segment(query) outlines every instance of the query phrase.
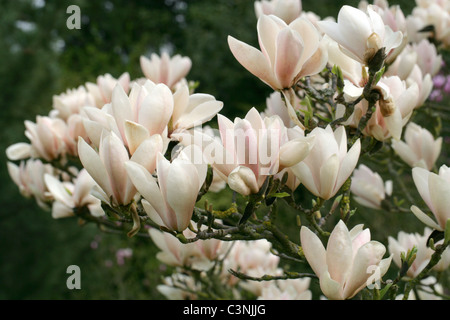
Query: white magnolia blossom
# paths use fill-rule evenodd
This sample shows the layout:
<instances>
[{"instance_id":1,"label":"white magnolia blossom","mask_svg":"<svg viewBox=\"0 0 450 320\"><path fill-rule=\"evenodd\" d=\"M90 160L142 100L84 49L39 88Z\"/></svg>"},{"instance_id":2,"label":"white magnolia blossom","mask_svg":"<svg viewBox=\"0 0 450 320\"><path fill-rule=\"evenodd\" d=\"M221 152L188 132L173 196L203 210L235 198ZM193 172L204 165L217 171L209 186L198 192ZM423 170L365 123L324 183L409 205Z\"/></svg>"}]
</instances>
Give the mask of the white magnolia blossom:
<instances>
[{"instance_id":1,"label":"white magnolia blossom","mask_svg":"<svg viewBox=\"0 0 450 320\"><path fill-rule=\"evenodd\" d=\"M432 170L440 154L442 145L442 137L435 139L429 131L410 121L406 128L404 137L405 141L399 140L392 140L392 147L402 160L412 167L420 167L428 170Z\"/></svg>"},{"instance_id":2,"label":"white magnolia blossom","mask_svg":"<svg viewBox=\"0 0 450 320\"><path fill-rule=\"evenodd\" d=\"M353 195L355 200L362 205L367 207L376 209L380 209L382 201L386 198L386 195L390 196L392 192L392 182L393 181L389 180L384 183L382 178L378 173L374 172L369 168L362 163L358 168L354 170L352 178L351 191Z\"/></svg>"}]
</instances>

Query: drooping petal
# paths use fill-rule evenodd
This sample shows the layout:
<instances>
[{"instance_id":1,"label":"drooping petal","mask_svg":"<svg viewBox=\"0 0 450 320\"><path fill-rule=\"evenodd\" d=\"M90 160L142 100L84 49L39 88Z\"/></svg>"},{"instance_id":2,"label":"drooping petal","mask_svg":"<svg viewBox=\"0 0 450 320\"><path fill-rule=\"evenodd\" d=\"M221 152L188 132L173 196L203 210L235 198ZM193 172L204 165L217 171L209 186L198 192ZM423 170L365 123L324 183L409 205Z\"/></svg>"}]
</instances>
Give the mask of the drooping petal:
<instances>
[{"instance_id":1,"label":"drooping petal","mask_svg":"<svg viewBox=\"0 0 450 320\"><path fill-rule=\"evenodd\" d=\"M300 231L300 235L301 245L306 258L309 264L313 270L316 275L320 277L323 273L327 271L326 251L322 243L318 237L311 230L306 227L302 226Z\"/></svg>"}]
</instances>

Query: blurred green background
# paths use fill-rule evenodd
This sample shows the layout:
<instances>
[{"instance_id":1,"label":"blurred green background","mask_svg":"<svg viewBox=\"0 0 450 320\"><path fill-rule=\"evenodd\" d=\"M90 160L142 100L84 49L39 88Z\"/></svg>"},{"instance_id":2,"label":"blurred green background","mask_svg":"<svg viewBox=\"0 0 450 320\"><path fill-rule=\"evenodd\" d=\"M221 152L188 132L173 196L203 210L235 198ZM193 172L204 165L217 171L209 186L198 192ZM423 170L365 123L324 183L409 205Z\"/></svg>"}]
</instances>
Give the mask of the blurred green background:
<instances>
[{"instance_id":1,"label":"blurred green background","mask_svg":"<svg viewBox=\"0 0 450 320\"><path fill-rule=\"evenodd\" d=\"M157 250L148 239L132 238L101 233L94 225L79 226L76 219L52 220L50 213L39 208L32 199L24 199L7 174L5 150L11 144L27 140L24 135L24 120L35 120L36 115L45 115L50 111L53 95L83 84L87 81L94 82L98 75L109 73L116 77L126 71L134 78L142 76L139 64L139 55L146 55L164 48L191 58L194 65L187 79L199 81L198 92L209 93L224 102L223 114L230 117L243 116L252 105L262 111L270 89L240 66L229 51L226 39L230 35L256 46L256 21L252 0L146 0L51 1L47 0L0 0L0 164L0 299L163 299L155 288L167 270L154 257ZM312 11L322 17L336 16L342 4L357 6L358 1L316 1L303 1L303 10ZM68 290L66 286L66 268L73 263L81 267L81 290ZM80 6L82 17L81 29L70 30L66 27L67 7L74 4ZM133 249L133 256L120 265L116 258L117 249L128 247ZM377 228L383 229L386 220L369 217L375 213L365 211L360 218L377 221ZM400 3L406 15L411 12L414 1L390 1L390 5ZM401 216L392 219L416 226L414 218ZM291 236L298 242L298 229L293 229ZM291 216L287 222L294 226L295 216Z\"/></svg>"}]
</instances>

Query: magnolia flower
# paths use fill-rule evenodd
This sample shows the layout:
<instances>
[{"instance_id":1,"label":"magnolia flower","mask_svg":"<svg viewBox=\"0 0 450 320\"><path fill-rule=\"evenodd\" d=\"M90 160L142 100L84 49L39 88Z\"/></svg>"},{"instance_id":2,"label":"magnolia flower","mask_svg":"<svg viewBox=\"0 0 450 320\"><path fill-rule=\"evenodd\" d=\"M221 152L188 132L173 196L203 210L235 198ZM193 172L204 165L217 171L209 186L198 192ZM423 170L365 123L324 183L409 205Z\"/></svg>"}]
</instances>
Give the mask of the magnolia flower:
<instances>
[{"instance_id":1,"label":"magnolia flower","mask_svg":"<svg viewBox=\"0 0 450 320\"><path fill-rule=\"evenodd\" d=\"M262 294L263 288L268 285L266 284L254 281L244 282L233 276L230 276L229 269L236 270L250 276L259 277L269 274L272 275L281 275L281 270L278 266L279 262L279 257L271 253L271 244L265 239L249 241L235 241L230 251L223 260L223 275L222 275L230 286L239 285L246 290L258 296Z\"/></svg>"},{"instance_id":2,"label":"magnolia flower","mask_svg":"<svg viewBox=\"0 0 450 320\"><path fill-rule=\"evenodd\" d=\"M227 171L230 169L230 165L220 166L216 166L217 170L226 177L228 177L227 182L231 189L244 195L248 195L252 193L257 193L268 175L276 174L285 168L291 167L304 159L308 154L312 146L313 138L305 138L302 131L300 135L293 137L289 137L289 132L284 126L280 118L276 116L262 119L256 109L252 108L247 114L244 119L236 118L234 123L220 114L218 120L223 146L228 154L231 153L232 159L232 171Z\"/></svg>"},{"instance_id":3,"label":"magnolia flower","mask_svg":"<svg viewBox=\"0 0 450 320\"><path fill-rule=\"evenodd\" d=\"M411 206L411 210L416 216L420 220L425 224L434 229L441 231L445 230L447 220L450 219L450 199L448 195L450 191L450 170L446 165L442 165L439 170L439 175L419 167L412 168L412 174L415 185L420 195L434 215L436 222L415 205Z\"/></svg>"},{"instance_id":4,"label":"magnolia flower","mask_svg":"<svg viewBox=\"0 0 450 320\"><path fill-rule=\"evenodd\" d=\"M270 281L268 285L262 289L262 293L258 298L258 300L312 300L312 294L309 289L310 283L311 278L298 279L289 279L281 281Z\"/></svg>"},{"instance_id":5,"label":"magnolia flower","mask_svg":"<svg viewBox=\"0 0 450 320\"><path fill-rule=\"evenodd\" d=\"M351 191L354 196L355 200L362 205L367 207L376 209L380 209L382 201L385 199L386 195L390 196L392 192L392 181L390 180L384 183L381 177L378 173L375 173L362 163L354 172L352 178Z\"/></svg>"},{"instance_id":6,"label":"magnolia flower","mask_svg":"<svg viewBox=\"0 0 450 320\"><path fill-rule=\"evenodd\" d=\"M411 278L415 278L427 265L430 261L433 254L434 250L428 247L428 240L432 230L426 227L423 235L416 233L412 233L412 234L401 231L398 234L396 239L392 237L388 237L388 243L389 241L388 250L393 256L394 263L400 268L402 267L401 254L402 252L406 254L408 250L410 250L415 246L417 250L416 258L408 270L406 275ZM443 254L439 264L432 269L436 270L437 269L444 270L449 266L450 262L448 258L450 257L450 250L448 247Z\"/></svg>"},{"instance_id":7,"label":"magnolia flower","mask_svg":"<svg viewBox=\"0 0 450 320\"><path fill-rule=\"evenodd\" d=\"M75 114L79 114L84 107L89 106L93 107L97 105L94 97L91 92L87 91L84 86L80 86L75 89L69 89L65 92L58 95L53 96L53 115L64 120L66 120L70 115Z\"/></svg>"},{"instance_id":8,"label":"magnolia flower","mask_svg":"<svg viewBox=\"0 0 450 320\"><path fill-rule=\"evenodd\" d=\"M286 22L288 24L295 20L295 19L299 17L302 11L302 4L301 0L264 0L260 1L255 1L254 6L257 19L263 15L274 15Z\"/></svg>"},{"instance_id":9,"label":"magnolia flower","mask_svg":"<svg viewBox=\"0 0 450 320\"><path fill-rule=\"evenodd\" d=\"M340 9L338 16L337 22L329 21L322 21L318 22L319 28L334 40L339 43L341 50L350 57L367 66L378 50L385 48L386 56L390 54L391 50L399 46L403 40L403 34L399 31L393 32L391 28L384 23L380 15L374 11L370 4L367 9L367 13L351 6L345 5Z\"/></svg>"},{"instance_id":10,"label":"magnolia flower","mask_svg":"<svg viewBox=\"0 0 450 320\"><path fill-rule=\"evenodd\" d=\"M447 6L447 7L436 2L423 6L418 6L414 8L411 15L407 17L408 34L412 42L418 42L422 40L431 37L443 43L443 45L448 47L450 44L450 12ZM433 31L425 32L421 32L422 29L428 26L433 26Z\"/></svg>"},{"instance_id":11,"label":"magnolia flower","mask_svg":"<svg viewBox=\"0 0 450 320\"><path fill-rule=\"evenodd\" d=\"M11 162L7 163L8 172L12 180L18 187L21 194L25 197L34 197L39 206L44 209L48 209L48 203L53 199L47 188L44 181L44 174L54 174L55 172L54 168L48 164L44 164L39 160L30 159L25 162L23 160L19 166Z\"/></svg>"},{"instance_id":12,"label":"magnolia flower","mask_svg":"<svg viewBox=\"0 0 450 320\"><path fill-rule=\"evenodd\" d=\"M110 198L113 205L128 205L136 194L136 190L127 174L124 164L130 160L141 164L145 170L154 171L156 166L156 157L159 145L158 140L148 139L143 142L136 150L130 159L128 152L120 139L113 133L104 131L99 146L98 153L89 145L88 145L84 139L80 138L78 144L78 151L80 160L83 166L99 186L103 192L101 195L104 202L110 203Z\"/></svg>"},{"instance_id":13,"label":"magnolia flower","mask_svg":"<svg viewBox=\"0 0 450 320\"><path fill-rule=\"evenodd\" d=\"M412 167L419 167L430 170L434 167L436 161L439 157L442 145L442 137L435 139L429 131L414 123L410 122L407 126L404 137L406 141L396 140L392 140L392 147L402 160Z\"/></svg>"},{"instance_id":14,"label":"magnolia flower","mask_svg":"<svg viewBox=\"0 0 450 320\"><path fill-rule=\"evenodd\" d=\"M198 193L206 178L207 166L204 162L196 164L187 157L188 153L175 158L171 163L159 152L156 166L156 170L158 177L157 181L145 167L134 162L130 161L126 163L126 169L131 180L143 198L142 203L149 217L156 223L160 225L176 231L183 231L188 227L192 216Z\"/></svg>"},{"instance_id":15,"label":"magnolia flower","mask_svg":"<svg viewBox=\"0 0 450 320\"><path fill-rule=\"evenodd\" d=\"M352 230L348 231L347 227L341 219L332 232L328 240L327 248L325 248L318 237L310 230L303 226L300 232L301 243L306 258L311 267L320 280L320 288L327 298L335 300L343 300L352 298L361 290L368 285L372 283L371 278L373 273L379 271L378 275L382 277L387 271L393 257L382 259L387 249L379 242L370 240L370 233L369 229L363 229L363 225L357 225Z\"/></svg>"},{"instance_id":16,"label":"magnolia flower","mask_svg":"<svg viewBox=\"0 0 450 320\"><path fill-rule=\"evenodd\" d=\"M196 292L200 292L202 290L199 284L197 284L194 278L186 274L182 273L175 273L168 277L163 278L163 284L157 286L157 290L169 300L197 300L198 298ZM186 287L186 290L181 289Z\"/></svg>"},{"instance_id":17,"label":"magnolia flower","mask_svg":"<svg viewBox=\"0 0 450 320\"><path fill-rule=\"evenodd\" d=\"M129 95L126 94L122 87L117 85L114 89L112 95L111 103L104 106L101 110L96 108L84 108L87 118L84 124L88 136L95 146L98 146L103 130L114 132L123 142L132 155L143 141L155 135L161 135L163 142L166 135L167 126L172 115L174 103L172 93L166 85L162 84L155 84L148 80L142 86L135 83L132 87Z\"/></svg>"},{"instance_id":18,"label":"magnolia flower","mask_svg":"<svg viewBox=\"0 0 450 320\"><path fill-rule=\"evenodd\" d=\"M417 62L423 74L430 74L433 78L439 71L441 69L443 60L442 55L438 54L436 46L426 39L422 39L420 42L411 44L412 48L417 55Z\"/></svg>"},{"instance_id":19,"label":"magnolia flower","mask_svg":"<svg viewBox=\"0 0 450 320\"><path fill-rule=\"evenodd\" d=\"M161 83L166 85L170 88L172 88L187 75L191 68L192 64L190 57L184 57L177 55L170 57L165 51L159 56L153 52L149 60L146 56L140 56L140 62L141 68L146 78L156 83Z\"/></svg>"},{"instance_id":20,"label":"magnolia flower","mask_svg":"<svg viewBox=\"0 0 450 320\"><path fill-rule=\"evenodd\" d=\"M130 83L130 76L128 72L124 72L117 80L109 74L102 75L97 77L96 84L88 82L86 85L87 88L94 98L96 107L101 108L107 103L111 102L112 92L116 85L120 85L126 93L129 91Z\"/></svg>"},{"instance_id":21,"label":"magnolia flower","mask_svg":"<svg viewBox=\"0 0 450 320\"><path fill-rule=\"evenodd\" d=\"M161 251L157 253L157 259L169 266L180 267L189 267L196 270L207 271L215 264L217 259L221 256L228 247L225 242L214 239L202 240L185 244L181 242L172 235L152 228L149 231L150 236L154 242ZM183 231L183 235L187 238L191 238L195 237L195 233L187 229Z\"/></svg>"},{"instance_id":22,"label":"magnolia flower","mask_svg":"<svg viewBox=\"0 0 450 320\"><path fill-rule=\"evenodd\" d=\"M49 191L52 195L55 201L53 205L52 215L54 219L72 216L74 215L73 210L77 208L87 207L92 215L97 217L105 215L101 207L101 201L97 198L91 195L91 191L96 183L90 176L84 168L78 173L77 177L73 183L67 182L63 182L59 180L51 174L44 174L44 181Z\"/></svg>"},{"instance_id":23,"label":"magnolia flower","mask_svg":"<svg viewBox=\"0 0 450 320\"><path fill-rule=\"evenodd\" d=\"M37 116L36 123L26 120L25 123L26 130L25 135L30 140L32 147L32 155L37 158L42 158L48 161L51 161L57 159L65 153L65 146L63 138L66 132L66 124L62 119L52 118L45 116Z\"/></svg>"},{"instance_id":24,"label":"magnolia flower","mask_svg":"<svg viewBox=\"0 0 450 320\"><path fill-rule=\"evenodd\" d=\"M420 67L418 54L409 44L399 55L384 75L387 76L398 76L401 80L405 80L408 87L415 83L417 84L419 91L419 97L415 107L419 107L422 106L431 93L433 85L431 75L427 73Z\"/></svg>"},{"instance_id":25,"label":"magnolia flower","mask_svg":"<svg viewBox=\"0 0 450 320\"><path fill-rule=\"evenodd\" d=\"M428 277L420 281L420 285L416 285L415 290L413 290L409 293L408 300L420 300L424 301L433 300L443 300L442 296L446 294L445 293L443 286L439 284L436 278L432 276ZM403 300L404 296L402 293L395 298L395 300ZM433 292L429 287L433 287Z\"/></svg>"},{"instance_id":26,"label":"magnolia flower","mask_svg":"<svg viewBox=\"0 0 450 320\"><path fill-rule=\"evenodd\" d=\"M346 132L344 127L340 127L333 131L329 125L324 129L318 127L312 130L308 137L314 136L315 141L314 145L309 154L304 160L291 168L294 174L298 177L300 181L310 192L319 197L326 200L334 196L351 174L355 168L359 158L361 148L360 139L357 140L347 153L347 139Z\"/></svg>"},{"instance_id":27,"label":"magnolia flower","mask_svg":"<svg viewBox=\"0 0 450 320\"><path fill-rule=\"evenodd\" d=\"M277 17L272 15L263 15L258 20L257 26L259 43L261 51L253 47L230 36L228 38L228 42L230 49L237 60L250 72L275 90L280 89L290 88L303 77L319 73L325 67L327 60L326 53L320 45L321 35L308 19L298 18L288 25L284 21Z\"/></svg>"},{"instance_id":28,"label":"magnolia flower","mask_svg":"<svg viewBox=\"0 0 450 320\"><path fill-rule=\"evenodd\" d=\"M181 85L176 91L173 96L174 102L173 111L169 126L169 136L172 132L185 130L202 124L212 119L223 107L223 103L217 100L211 95L198 93L190 95L189 89L187 85Z\"/></svg>"},{"instance_id":29,"label":"magnolia flower","mask_svg":"<svg viewBox=\"0 0 450 320\"><path fill-rule=\"evenodd\" d=\"M376 108L363 131L364 134L371 136L380 141L386 140L392 137L399 140L404 126L408 122L417 103L419 95L419 91L417 83L412 83L409 86L397 76L382 77L375 87L381 94L380 100L376 104ZM355 110L349 120L343 124L357 127L361 118L366 114L368 107L368 102L364 99L355 106ZM363 92L363 87L359 87L344 79L345 84L344 91L347 100L353 100L359 97ZM346 110L340 110L336 116L339 117Z\"/></svg>"},{"instance_id":30,"label":"magnolia flower","mask_svg":"<svg viewBox=\"0 0 450 320\"><path fill-rule=\"evenodd\" d=\"M283 101L281 93L276 91L270 94L270 95L266 100L266 108L261 115L263 117L279 116L283 122L283 123L288 129L296 126L295 122L291 118L284 102ZM294 95L294 100L292 106L294 110L305 110L306 107L300 104L302 102Z\"/></svg>"}]
</instances>

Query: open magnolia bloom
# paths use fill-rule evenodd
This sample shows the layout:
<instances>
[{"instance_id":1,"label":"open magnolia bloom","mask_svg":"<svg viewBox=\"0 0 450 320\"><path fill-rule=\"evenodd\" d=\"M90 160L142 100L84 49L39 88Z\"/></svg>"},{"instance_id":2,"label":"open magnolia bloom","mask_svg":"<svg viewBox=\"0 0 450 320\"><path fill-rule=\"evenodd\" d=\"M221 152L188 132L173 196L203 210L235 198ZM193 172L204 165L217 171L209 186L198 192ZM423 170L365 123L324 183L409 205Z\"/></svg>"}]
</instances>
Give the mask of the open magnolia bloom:
<instances>
[{"instance_id":1,"label":"open magnolia bloom","mask_svg":"<svg viewBox=\"0 0 450 320\"><path fill-rule=\"evenodd\" d=\"M425 169L418 167L412 169L413 180L420 195L427 205L435 217L436 221L435 221L415 205L411 206L411 210L416 216L420 220L425 224L434 229L441 231L445 230L447 220L450 219L450 197L448 197L450 190L450 170L446 165L442 165L439 170L439 174L436 174Z\"/></svg>"},{"instance_id":2,"label":"open magnolia bloom","mask_svg":"<svg viewBox=\"0 0 450 320\"><path fill-rule=\"evenodd\" d=\"M52 213L53 218L60 218L73 216L74 214L73 209L78 208L87 207L92 215L97 217L105 215L101 206L101 202L98 198L94 197L91 193L92 188L97 184L94 181L85 169L83 169L78 173L77 177L73 183L69 182L63 182L59 180L52 175L46 173L44 176L45 183L49 191L52 195L55 201L53 204Z\"/></svg>"},{"instance_id":3,"label":"open magnolia bloom","mask_svg":"<svg viewBox=\"0 0 450 320\"><path fill-rule=\"evenodd\" d=\"M410 118L419 98L419 91L417 83L413 82L409 86L397 76L391 76L389 77L382 77L375 87L381 94L380 100L376 104L376 108L363 131L365 135L371 136L380 141L383 141L392 138L400 140L403 128ZM362 117L367 113L368 105L368 101L364 99L355 106L355 110L348 120L343 124L357 127ZM345 84L344 91L346 98L351 101L361 96L363 92L364 88L356 85L348 80L344 80ZM344 109L338 108L335 116L339 117L345 113Z\"/></svg>"},{"instance_id":4,"label":"open magnolia bloom","mask_svg":"<svg viewBox=\"0 0 450 320\"><path fill-rule=\"evenodd\" d=\"M337 22L329 21L322 21L318 22L319 28L326 34L339 43L341 50L350 57L365 65L372 59L378 50L385 48L385 52L388 57L391 52L391 50L401 45L403 39L403 35L401 31L393 32L391 28L384 23L380 15L374 11L370 5L367 8L367 13L351 6L345 5L340 9L338 16Z\"/></svg>"},{"instance_id":5,"label":"open magnolia bloom","mask_svg":"<svg viewBox=\"0 0 450 320\"><path fill-rule=\"evenodd\" d=\"M18 188L21 194L25 197L34 197L39 206L44 209L49 209L48 204L53 200L52 196L48 191L47 187L44 181L44 174L56 174L55 170L50 164L44 164L40 159L30 159L26 161L21 161L19 166L11 162L7 162L7 167L9 175Z\"/></svg>"},{"instance_id":6,"label":"open magnolia bloom","mask_svg":"<svg viewBox=\"0 0 450 320\"><path fill-rule=\"evenodd\" d=\"M232 160L224 166L215 161L218 172L225 176L231 189L241 194L246 195L257 193L267 177L276 174L285 168L289 168L305 159L312 147L314 137L303 137L303 131L299 132L293 129L288 130L278 116L267 117L263 119L253 107L244 119L236 118L234 123L220 114L218 120L222 143L226 156L225 161Z\"/></svg>"},{"instance_id":7,"label":"open magnolia bloom","mask_svg":"<svg viewBox=\"0 0 450 320\"><path fill-rule=\"evenodd\" d=\"M435 251L428 246L428 239L432 232L430 228L425 228L423 235L416 233L408 233L401 231L398 233L397 238L388 237L388 243L389 241L388 250L393 256L394 263L400 268L402 267L401 252L405 253L410 250L415 246L417 250L416 258L408 270L406 275L411 278L415 278L426 266L429 263L434 252ZM447 269L450 264L450 248L447 248L442 256L440 262L432 269L442 271Z\"/></svg>"},{"instance_id":8,"label":"open magnolia bloom","mask_svg":"<svg viewBox=\"0 0 450 320\"><path fill-rule=\"evenodd\" d=\"M392 192L392 181L390 180L384 183L380 175L376 173L371 170L365 165L361 164L356 170L355 168L352 178L351 191L353 195L355 200L362 205L367 207L376 209L380 209L382 201L385 199L386 195L390 196Z\"/></svg>"},{"instance_id":9,"label":"open magnolia bloom","mask_svg":"<svg viewBox=\"0 0 450 320\"><path fill-rule=\"evenodd\" d=\"M171 90L166 85L152 83L149 79L142 85L134 83L128 96L119 84L114 88L110 104L107 104L101 109L89 107L83 109L87 117L84 121L84 125L89 138L95 146L99 145L101 135L104 130L114 132L123 142L130 154L134 154L135 151L143 141L156 134L160 135L164 138L166 135L167 126L172 115L174 102Z\"/></svg>"},{"instance_id":10,"label":"open magnolia bloom","mask_svg":"<svg viewBox=\"0 0 450 320\"><path fill-rule=\"evenodd\" d=\"M240 64L250 72L275 90L290 88L293 86L303 77L319 73L326 66L327 58L326 52L322 47L320 43L321 39L321 35L311 22L304 18L298 18L288 25L284 21L277 17L272 15L263 15L258 20L257 26L259 43L261 51L249 45L230 36L228 38L228 43L231 51Z\"/></svg>"},{"instance_id":11,"label":"open magnolia bloom","mask_svg":"<svg viewBox=\"0 0 450 320\"><path fill-rule=\"evenodd\" d=\"M114 133L110 132L104 131L100 141L98 152L91 147L84 139L80 138L78 144L78 150L81 163L86 170L99 186L101 190L100 191L101 200L114 206L119 205L126 205L130 204L136 194L136 190L127 174L124 164L130 160L138 162L145 168L151 172L155 171L156 163L156 156L161 144L159 139L147 139L137 148L134 154L130 158L127 150L120 139Z\"/></svg>"},{"instance_id":12,"label":"open magnolia bloom","mask_svg":"<svg viewBox=\"0 0 450 320\"><path fill-rule=\"evenodd\" d=\"M318 127L312 130L306 137L314 137L314 145L306 158L291 168L292 172L296 175L302 184L312 193L318 197L327 200L334 196L352 173L355 168L358 161L361 149L360 139L358 139L347 153L347 138L345 128L342 126L333 131L329 125L325 129Z\"/></svg>"},{"instance_id":13,"label":"open magnolia bloom","mask_svg":"<svg viewBox=\"0 0 450 320\"><path fill-rule=\"evenodd\" d=\"M156 167L157 179L153 177L151 173L144 166L132 161L126 162L126 168L129 177L143 198L142 203L149 217L157 224L168 228L175 231L183 231L188 227L191 220L198 193L205 180L207 171L207 164L203 160L200 148L197 152L190 152L182 153L171 162L159 152ZM199 154L200 162L195 161L195 154ZM192 154L194 158L189 158Z\"/></svg>"},{"instance_id":14,"label":"open magnolia bloom","mask_svg":"<svg viewBox=\"0 0 450 320\"><path fill-rule=\"evenodd\" d=\"M163 52L160 57L154 53L151 55L150 59L144 56L140 56L140 65L145 77L155 83L161 83L166 85L171 89L189 73L192 65L191 59L188 57L183 57L180 55L169 56L167 52Z\"/></svg>"},{"instance_id":15,"label":"open magnolia bloom","mask_svg":"<svg viewBox=\"0 0 450 320\"><path fill-rule=\"evenodd\" d=\"M278 17L284 21L288 24L298 18L302 12L302 4L301 0L264 0L260 1L255 1L254 4L255 12L257 19L263 15L274 15Z\"/></svg>"},{"instance_id":16,"label":"open magnolia bloom","mask_svg":"<svg viewBox=\"0 0 450 320\"><path fill-rule=\"evenodd\" d=\"M309 289L311 278L300 278L298 279L290 279L278 281L269 281L269 284L263 288L261 294L258 298L258 300L312 300L312 293Z\"/></svg>"},{"instance_id":17,"label":"open magnolia bloom","mask_svg":"<svg viewBox=\"0 0 450 320\"><path fill-rule=\"evenodd\" d=\"M124 72L117 80L109 74L98 76L95 84L90 82L86 83L86 87L91 95L95 98L95 103L98 108L102 108L106 103L111 103L112 93L116 85L120 85L124 91L128 93L130 86L130 76L128 72ZM82 106L85 107L86 105Z\"/></svg>"},{"instance_id":18,"label":"open magnolia bloom","mask_svg":"<svg viewBox=\"0 0 450 320\"><path fill-rule=\"evenodd\" d=\"M406 128L404 137L405 141L397 140L392 140L392 147L402 160L412 167L420 167L429 170L433 169L434 165L440 154L442 145L442 137L435 139L429 131L410 121Z\"/></svg>"},{"instance_id":19,"label":"open magnolia bloom","mask_svg":"<svg viewBox=\"0 0 450 320\"><path fill-rule=\"evenodd\" d=\"M219 258L226 250L229 247L226 242L214 239L203 240L185 244L181 243L176 237L168 233L152 228L149 231L151 238L161 251L156 254L157 259L169 266L182 267L189 267L197 270L208 271L216 262L215 260ZM188 229L183 231L183 235L187 238L191 238L196 237L194 233Z\"/></svg>"},{"instance_id":20,"label":"open magnolia bloom","mask_svg":"<svg viewBox=\"0 0 450 320\"><path fill-rule=\"evenodd\" d=\"M308 262L315 273L319 277L321 290L327 298L334 300L343 300L352 298L362 289L375 281L381 280L381 277L387 272L393 256L382 259L386 251L385 246L377 241L371 241L370 229L363 229L363 225L358 225L349 231L344 222L340 220L330 235L326 250L318 236L306 227L302 227L300 233L301 242L304 253Z\"/></svg>"},{"instance_id":21,"label":"open magnolia bloom","mask_svg":"<svg viewBox=\"0 0 450 320\"><path fill-rule=\"evenodd\" d=\"M53 95L53 106L52 115L59 118L65 120L71 115L75 114L79 114L84 107L88 106L95 107L95 106L99 107L103 106L104 103L99 106L100 103L96 105L96 97L88 90L84 86L80 86L74 89L69 89L62 93L57 95Z\"/></svg>"},{"instance_id":22,"label":"open magnolia bloom","mask_svg":"<svg viewBox=\"0 0 450 320\"><path fill-rule=\"evenodd\" d=\"M173 96L174 102L173 111L169 125L168 134L171 136L173 132L178 132L192 128L195 126L199 126L213 118L223 107L223 102L216 100L213 95L198 93L190 94L188 85L182 84L176 91Z\"/></svg>"}]
</instances>

